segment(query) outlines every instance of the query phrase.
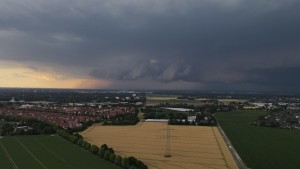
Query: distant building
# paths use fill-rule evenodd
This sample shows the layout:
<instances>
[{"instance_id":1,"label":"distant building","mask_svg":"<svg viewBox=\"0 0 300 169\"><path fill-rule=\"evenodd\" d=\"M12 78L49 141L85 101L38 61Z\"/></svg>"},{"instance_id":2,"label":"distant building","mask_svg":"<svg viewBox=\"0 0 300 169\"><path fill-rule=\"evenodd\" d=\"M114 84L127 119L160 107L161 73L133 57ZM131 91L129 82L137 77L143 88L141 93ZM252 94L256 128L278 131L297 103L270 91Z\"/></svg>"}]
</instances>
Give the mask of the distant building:
<instances>
[{"instance_id":1,"label":"distant building","mask_svg":"<svg viewBox=\"0 0 300 169\"><path fill-rule=\"evenodd\" d=\"M12 99L11 98L10 102L15 102L15 98L13 96Z\"/></svg>"},{"instance_id":2,"label":"distant building","mask_svg":"<svg viewBox=\"0 0 300 169\"><path fill-rule=\"evenodd\" d=\"M196 116L188 116L188 121L191 122L196 121Z\"/></svg>"},{"instance_id":3,"label":"distant building","mask_svg":"<svg viewBox=\"0 0 300 169\"><path fill-rule=\"evenodd\" d=\"M145 122L167 122L170 120L168 119L146 119Z\"/></svg>"}]
</instances>

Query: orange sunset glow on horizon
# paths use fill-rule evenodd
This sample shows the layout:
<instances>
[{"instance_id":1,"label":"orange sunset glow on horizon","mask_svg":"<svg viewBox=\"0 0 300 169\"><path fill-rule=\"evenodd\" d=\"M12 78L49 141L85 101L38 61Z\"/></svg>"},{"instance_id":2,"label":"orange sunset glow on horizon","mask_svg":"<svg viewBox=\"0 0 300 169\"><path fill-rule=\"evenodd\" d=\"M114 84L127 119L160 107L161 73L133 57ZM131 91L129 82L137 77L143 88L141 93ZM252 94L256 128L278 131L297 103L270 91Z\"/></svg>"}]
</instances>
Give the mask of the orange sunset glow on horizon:
<instances>
[{"instance_id":1,"label":"orange sunset glow on horizon","mask_svg":"<svg viewBox=\"0 0 300 169\"><path fill-rule=\"evenodd\" d=\"M93 88L97 87L102 88L106 88L110 83L109 81L100 79L95 79L71 77L70 76L53 73L36 71L28 68L9 68L5 67L7 68L0 68L0 87L6 87L29 88Z\"/></svg>"}]
</instances>

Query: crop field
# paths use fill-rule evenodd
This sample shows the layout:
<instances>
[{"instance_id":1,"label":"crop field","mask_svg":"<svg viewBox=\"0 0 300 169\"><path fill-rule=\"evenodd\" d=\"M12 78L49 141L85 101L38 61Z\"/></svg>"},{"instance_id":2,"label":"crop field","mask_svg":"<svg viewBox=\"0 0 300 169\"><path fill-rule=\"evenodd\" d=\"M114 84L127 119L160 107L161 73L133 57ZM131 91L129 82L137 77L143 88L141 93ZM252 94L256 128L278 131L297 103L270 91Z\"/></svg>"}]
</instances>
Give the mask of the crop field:
<instances>
[{"instance_id":1,"label":"crop field","mask_svg":"<svg viewBox=\"0 0 300 169\"><path fill-rule=\"evenodd\" d=\"M172 104L181 104L198 105L202 105L204 101L207 101L207 98L198 98L194 100L182 99L176 99L181 96L179 95L166 95L150 94L152 95L147 95L146 105L151 106L151 105L155 105L167 103ZM237 99L234 98L230 99L218 99L219 102L227 103L232 102L236 102L243 103L249 101L246 99Z\"/></svg>"},{"instance_id":2,"label":"crop field","mask_svg":"<svg viewBox=\"0 0 300 169\"><path fill-rule=\"evenodd\" d=\"M178 99L176 98L180 96L181 95L177 95L173 94L175 95L171 94L147 94L147 97L155 99Z\"/></svg>"},{"instance_id":3,"label":"crop field","mask_svg":"<svg viewBox=\"0 0 300 169\"><path fill-rule=\"evenodd\" d=\"M178 96L158 95L149 95L151 96L147 96L146 105L151 106L151 105L155 105L167 103L172 104L183 104L196 105L200 105L204 103L202 102L206 100L201 99L193 100L182 99L178 99L176 98L180 96Z\"/></svg>"},{"instance_id":4,"label":"crop field","mask_svg":"<svg viewBox=\"0 0 300 169\"><path fill-rule=\"evenodd\" d=\"M170 148L172 157L164 157L166 146L166 135L167 123L157 122L142 122L134 126L92 126L80 134L91 143L99 145L105 143L110 147L113 147L117 154L121 154L127 156L133 156L141 160L148 165L149 169L154 169L158 168L165 169L179 169L183 168L204 169L237 169L236 164L230 152L218 130L216 127L184 126L170 126Z\"/></svg>"},{"instance_id":5,"label":"crop field","mask_svg":"<svg viewBox=\"0 0 300 169\"><path fill-rule=\"evenodd\" d=\"M300 147L299 145L300 141L300 130L293 130L273 128L264 127L248 125L250 124L248 123L258 118L258 116L266 114L266 112L246 111L237 111L233 112L229 112L219 113L215 115L226 134L229 138L239 154L248 167L252 169L300 169L300 159L299 161Z\"/></svg>"},{"instance_id":6,"label":"crop field","mask_svg":"<svg viewBox=\"0 0 300 169\"><path fill-rule=\"evenodd\" d=\"M230 102L234 102L243 103L249 101L246 99L218 99L219 102L229 103Z\"/></svg>"},{"instance_id":7,"label":"crop field","mask_svg":"<svg viewBox=\"0 0 300 169\"><path fill-rule=\"evenodd\" d=\"M110 169L117 169L120 168L106 161L101 159L94 155L64 140L58 136L6 136L0 139L0 168L3 169L81 169L85 168L90 169L97 169L101 168Z\"/></svg>"}]
</instances>

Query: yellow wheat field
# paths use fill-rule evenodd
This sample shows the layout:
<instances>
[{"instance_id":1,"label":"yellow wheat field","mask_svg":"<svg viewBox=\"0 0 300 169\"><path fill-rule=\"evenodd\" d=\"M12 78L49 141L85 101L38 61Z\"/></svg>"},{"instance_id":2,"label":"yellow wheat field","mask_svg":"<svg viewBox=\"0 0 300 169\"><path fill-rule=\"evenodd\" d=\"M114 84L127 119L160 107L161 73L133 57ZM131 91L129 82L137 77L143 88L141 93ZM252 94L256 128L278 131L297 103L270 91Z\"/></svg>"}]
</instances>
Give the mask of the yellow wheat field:
<instances>
[{"instance_id":1,"label":"yellow wheat field","mask_svg":"<svg viewBox=\"0 0 300 169\"><path fill-rule=\"evenodd\" d=\"M181 168L190 169L236 169L238 168L221 135L216 127L184 126L170 126L171 140L171 153L172 157L164 157L166 146L166 133L167 123L157 122L142 122L134 126L92 126L80 134L88 141L97 145L107 144L109 147L113 147L117 154L120 154L126 156L133 156L141 160L148 165L149 169L183 169Z\"/></svg>"},{"instance_id":2,"label":"yellow wheat field","mask_svg":"<svg viewBox=\"0 0 300 169\"><path fill-rule=\"evenodd\" d=\"M152 97L147 97L147 100L155 100L153 101L158 100L177 100L177 97L156 97L150 96Z\"/></svg>"}]
</instances>

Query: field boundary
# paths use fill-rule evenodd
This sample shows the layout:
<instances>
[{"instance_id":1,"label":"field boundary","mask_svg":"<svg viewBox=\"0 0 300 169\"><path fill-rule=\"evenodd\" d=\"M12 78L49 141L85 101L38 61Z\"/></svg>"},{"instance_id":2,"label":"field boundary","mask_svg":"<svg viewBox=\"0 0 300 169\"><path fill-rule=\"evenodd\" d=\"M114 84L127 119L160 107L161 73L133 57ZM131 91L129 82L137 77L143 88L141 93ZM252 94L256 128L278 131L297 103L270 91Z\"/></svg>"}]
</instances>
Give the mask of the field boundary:
<instances>
[{"instance_id":1,"label":"field boundary","mask_svg":"<svg viewBox=\"0 0 300 169\"><path fill-rule=\"evenodd\" d=\"M223 138L231 153L236 163L240 169L249 169L245 164L242 159L241 159L239 155L231 143L229 139L219 124L218 123L217 127L221 134L221 135Z\"/></svg>"},{"instance_id":2,"label":"field boundary","mask_svg":"<svg viewBox=\"0 0 300 169\"><path fill-rule=\"evenodd\" d=\"M213 133L215 137L216 141L218 145L218 147L222 155L222 157L225 162L227 168L229 168L229 166L224 154L224 153L221 147L221 144L220 144L218 139L213 128L211 127Z\"/></svg>"},{"instance_id":3,"label":"field boundary","mask_svg":"<svg viewBox=\"0 0 300 169\"><path fill-rule=\"evenodd\" d=\"M16 164L13 160L9 153L1 141L0 140L0 145L6 156L9 160L13 167L13 168L18 169L17 165Z\"/></svg>"}]
</instances>

